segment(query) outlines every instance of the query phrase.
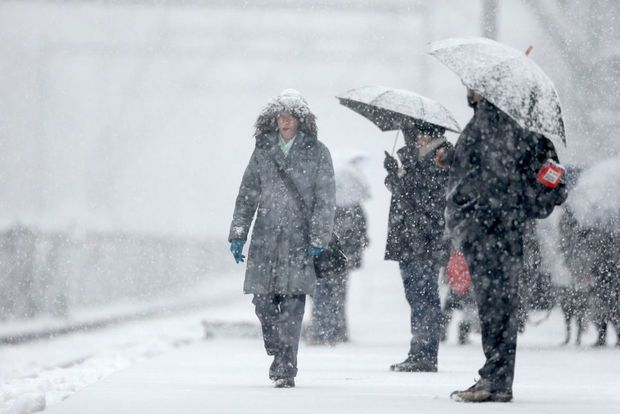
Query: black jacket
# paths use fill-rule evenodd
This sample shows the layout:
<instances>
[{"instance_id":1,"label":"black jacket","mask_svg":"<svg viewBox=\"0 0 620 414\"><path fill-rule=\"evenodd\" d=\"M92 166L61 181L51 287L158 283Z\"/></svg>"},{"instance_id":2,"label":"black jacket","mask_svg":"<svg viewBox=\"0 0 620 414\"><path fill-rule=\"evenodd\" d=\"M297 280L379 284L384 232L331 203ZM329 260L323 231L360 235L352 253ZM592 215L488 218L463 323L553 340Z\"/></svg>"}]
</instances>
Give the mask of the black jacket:
<instances>
[{"instance_id":1,"label":"black jacket","mask_svg":"<svg viewBox=\"0 0 620 414\"><path fill-rule=\"evenodd\" d=\"M547 159L559 161L553 143L541 135L524 130L514 120L487 101L481 101L476 106L473 117L463 131L455 147L452 159L449 179L446 212L446 228L448 236L458 249L464 239L475 240L480 234L497 229L510 229L522 228L527 218L543 218L551 214L555 206L564 202L567 194L564 185L551 189L539 183L536 179L538 171Z\"/></svg>"},{"instance_id":2,"label":"black jacket","mask_svg":"<svg viewBox=\"0 0 620 414\"><path fill-rule=\"evenodd\" d=\"M337 207L334 220L334 231L338 234L342 249L348 259L347 264L348 269L359 269L362 265L363 252L369 243L366 214L360 203L355 205L344 207Z\"/></svg>"},{"instance_id":3,"label":"black jacket","mask_svg":"<svg viewBox=\"0 0 620 414\"><path fill-rule=\"evenodd\" d=\"M405 174L401 177L389 174L385 182L386 186L392 193L388 225L388 234L385 255L385 260L393 260L405 263L413 261L431 262L435 267L444 265L447 259L447 252L448 246L443 238L444 220L443 214L445 207L446 188L448 176L448 169L438 167L433 160L435 151L418 161L418 154L415 148L407 146L400 149L398 155L404 168ZM441 146L448 149L452 146L447 142Z\"/></svg>"}]
</instances>

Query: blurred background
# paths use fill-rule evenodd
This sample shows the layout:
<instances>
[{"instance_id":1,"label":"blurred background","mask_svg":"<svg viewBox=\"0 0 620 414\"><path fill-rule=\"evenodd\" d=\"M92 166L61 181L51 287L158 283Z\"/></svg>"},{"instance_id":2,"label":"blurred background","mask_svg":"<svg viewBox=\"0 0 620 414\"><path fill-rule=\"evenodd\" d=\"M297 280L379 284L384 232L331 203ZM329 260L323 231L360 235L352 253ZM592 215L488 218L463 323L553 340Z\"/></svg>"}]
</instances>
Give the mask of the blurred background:
<instances>
[{"instance_id":1,"label":"blurred background","mask_svg":"<svg viewBox=\"0 0 620 414\"><path fill-rule=\"evenodd\" d=\"M0 7L0 324L49 315L67 317L86 309L100 309L122 303L151 303L163 297L178 297L200 286L213 286L223 274L240 278L244 269L234 266L226 238L238 185L253 148L253 122L263 105L285 88L295 88L303 94L318 117L319 137L336 155L358 150L369 155L366 170L373 197L367 205L371 243L366 262L382 262L389 198L383 186L383 150L391 151L395 133L381 133L373 124L338 104L333 95L362 85L375 84L412 90L444 103L463 127L471 116L459 78L427 54L429 42L452 36L486 35L521 50L533 45L531 56L554 81L562 101L567 129L567 148L558 148L561 161L586 167L619 154L620 125L620 3L614 0L575 1L495 0L360 0L300 1L278 0L122 0L2 1Z\"/></svg>"}]
</instances>

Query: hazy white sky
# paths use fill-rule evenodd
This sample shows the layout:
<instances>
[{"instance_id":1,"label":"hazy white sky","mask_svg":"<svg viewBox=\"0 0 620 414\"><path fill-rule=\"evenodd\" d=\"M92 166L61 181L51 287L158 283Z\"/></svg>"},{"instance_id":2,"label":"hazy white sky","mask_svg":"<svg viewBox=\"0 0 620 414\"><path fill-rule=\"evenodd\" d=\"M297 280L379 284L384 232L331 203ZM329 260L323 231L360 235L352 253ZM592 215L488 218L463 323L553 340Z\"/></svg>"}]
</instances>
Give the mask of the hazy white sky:
<instances>
[{"instance_id":1,"label":"hazy white sky","mask_svg":"<svg viewBox=\"0 0 620 414\"><path fill-rule=\"evenodd\" d=\"M382 150L392 148L394 133L382 133L367 120L337 104L334 94L369 83L410 89L443 102L463 127L471 115L459 79L426 54L429 42L446 37L480 34L480 1L390 1L377 7L368 2L335 2L335 6L305 7L301 3L266 1L251 9L215 1L183 6L156 6L146 2L132 5L71 2L8 2L0 5L0 90L2 183L0 187L1 221L32 220L45 225L133 229L142 231L217 236L226 234L239 181L253 147L252 124L263 103L283 89L291 86L304 94L318 117L320 138L336 153L357 149L369 153L368 174L374 198L369 204L371 231L379 240L384 237L388 196L383 187ZM498 39L520 49L534 44L533 57L554 80L561 94L570 87L558 51L520 0L501 1ZM571 135L565 160L577 159L582 152L571 150ZM569 135L572 124L568 107Z\"/></svg>"}]
</instances>

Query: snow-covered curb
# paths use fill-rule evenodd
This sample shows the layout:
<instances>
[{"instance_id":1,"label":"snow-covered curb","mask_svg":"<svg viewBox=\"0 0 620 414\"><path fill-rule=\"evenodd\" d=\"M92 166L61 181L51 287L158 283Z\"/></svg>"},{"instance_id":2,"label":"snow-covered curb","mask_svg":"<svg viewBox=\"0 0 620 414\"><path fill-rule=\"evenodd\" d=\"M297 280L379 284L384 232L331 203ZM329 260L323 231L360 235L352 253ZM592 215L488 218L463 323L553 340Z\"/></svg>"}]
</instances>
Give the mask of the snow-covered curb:
<instances>
[{"instance_id":1,"label":"snow-covered curb","mask_svg":"<svg viewBox=\"0 0 620 414\"><path fill-rule=\"evenodd\" d=\"M1 327L0 334L6 338L28 335L37 335L43 338L45 332L76 329L71 334L55 337L52 342L41 341L1 346L0 365L0 414L26 414L40 411L113 373L155 356L204 339L205 333L201 320L228 304L244 298L240 290L240 279L232 275L222 275L190 292L137 305L119 304L97 311L85 311L68 320L43 319L29 322L25 326L14 323ZM97 326L102 329L89 329Z\"/></svg>"}]
</instances>

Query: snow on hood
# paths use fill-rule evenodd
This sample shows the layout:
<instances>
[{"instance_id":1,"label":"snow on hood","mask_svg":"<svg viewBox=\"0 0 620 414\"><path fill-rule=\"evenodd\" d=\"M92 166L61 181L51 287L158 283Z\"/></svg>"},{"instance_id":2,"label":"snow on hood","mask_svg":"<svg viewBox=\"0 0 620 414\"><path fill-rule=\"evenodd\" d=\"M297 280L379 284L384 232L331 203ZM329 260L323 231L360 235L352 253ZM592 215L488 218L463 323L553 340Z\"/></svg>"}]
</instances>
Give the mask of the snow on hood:
<instances>
[{"instance_id":1,"label":"snow on hood","mask_svg":"<svg viewBox=\"0 0 620 414\"><path fill-rule=\"evenodd\" d=\"M282 113L288 113L297 118L300 122L300 131L309 136L315 138L317 137L317 131L316 118L310 109L307 101L300 92L293 89L285 89L277 96L271 99L262 110L257 119L255 125L255 138L259 139L265 135L277 132L277 116Z\"/></svg>"}]
</instances>

